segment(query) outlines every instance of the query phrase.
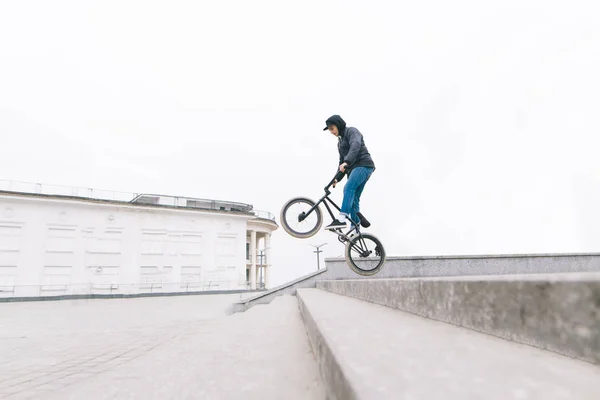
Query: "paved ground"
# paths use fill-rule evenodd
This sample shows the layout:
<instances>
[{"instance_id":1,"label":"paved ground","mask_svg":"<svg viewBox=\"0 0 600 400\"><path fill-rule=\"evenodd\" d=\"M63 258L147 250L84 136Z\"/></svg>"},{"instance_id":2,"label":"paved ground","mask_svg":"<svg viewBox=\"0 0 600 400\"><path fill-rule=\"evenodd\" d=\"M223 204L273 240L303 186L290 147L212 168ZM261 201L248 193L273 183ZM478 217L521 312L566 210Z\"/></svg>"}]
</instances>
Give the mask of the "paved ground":
<instances>
[{"instance_id":1,"label":"paved ground","mask_svg":"<svg viewBox=\"0 0 600 400\"><path fill-rule=\"evenodd\" d=\"M266 306L258 306L246 313L227 316L225 310L240 294L99 300L77 300L23 303L0 303L0 398L15 399L27 398L42 399L227 399L232 398L259 399L325 399L325 394L300 316L295 298L286 296Z\"/></svg>"}]
</instances>

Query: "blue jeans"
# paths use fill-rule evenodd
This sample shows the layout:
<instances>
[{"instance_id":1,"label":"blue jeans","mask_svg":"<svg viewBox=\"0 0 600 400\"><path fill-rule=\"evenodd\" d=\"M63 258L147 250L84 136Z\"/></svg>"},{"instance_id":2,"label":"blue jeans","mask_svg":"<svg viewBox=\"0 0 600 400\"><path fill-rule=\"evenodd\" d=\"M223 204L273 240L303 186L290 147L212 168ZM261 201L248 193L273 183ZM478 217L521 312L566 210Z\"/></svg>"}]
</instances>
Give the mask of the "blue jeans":
<instances>
[{"instance_id":1,"label":"blue jeans","mask_svg":"<svg viewBox=\"0 0 600 400\"><path fill-rule=\"evenodd\" d=\"M356 167L351 172L344 189L344 196L341 208L341 213L349 217L358 224L359 222L357 214L360 210L359 206L360 202L360 197L366 184L374 170L372 167Z\"/></svg>"}]
</instances>

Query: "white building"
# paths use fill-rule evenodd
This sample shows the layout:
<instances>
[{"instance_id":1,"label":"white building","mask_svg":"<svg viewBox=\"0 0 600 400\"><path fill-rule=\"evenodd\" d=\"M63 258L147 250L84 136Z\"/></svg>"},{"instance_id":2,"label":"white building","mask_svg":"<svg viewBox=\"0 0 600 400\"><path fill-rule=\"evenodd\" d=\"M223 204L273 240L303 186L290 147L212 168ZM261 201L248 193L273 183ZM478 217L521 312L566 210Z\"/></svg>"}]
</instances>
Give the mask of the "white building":
<instances>
[{"instance_id":1,"label":"white building","mask_svg":"<svg viewBox=\"0 0 600 400\"><path fill-rule=\"evenodd\" d=\"M187 292L209 290L243 290L269 288L270 261L270 234L279 227L272 214L253 210L252 204L169 196L144 194L140 195L4 181L0 181L0 297L29 297L78 294L132 294L154 292Z\"/></svg>"}]
</instances>

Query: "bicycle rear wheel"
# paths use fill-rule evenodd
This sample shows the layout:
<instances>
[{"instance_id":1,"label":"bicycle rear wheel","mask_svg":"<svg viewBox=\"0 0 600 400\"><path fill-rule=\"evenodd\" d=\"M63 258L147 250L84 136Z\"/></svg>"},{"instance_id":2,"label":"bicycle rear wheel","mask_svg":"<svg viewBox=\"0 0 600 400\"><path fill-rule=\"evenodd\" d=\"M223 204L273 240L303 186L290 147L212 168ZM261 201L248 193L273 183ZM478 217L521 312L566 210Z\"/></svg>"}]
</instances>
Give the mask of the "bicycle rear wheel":
<instances>
[{"instance_id":1,"label":"bicycle rear wheel","mask_svg":"<svg viewBox=\"0 0 600 400\"><path fill-rule=\"evenodd\" d=\"M299 238L308 238L314 236L320 229L322 225L323 219L320 208L316 207L308 216L307 213L315 204L313 200L301 197L297 197L290 200L284 205L281 211L280 220L285 231L292 236Z\"/></svg>"},{"instance_id":2,"label":"bicycle rear wheel","mask_svg":"<svg viewBox=\"0 0 600 400\"><path fill-rule=\"evenodd\" d=\"M386 255L383 246L378 238L370 234L359 234L354 236L346 243L345 254L346 261L352 270L358 274L364 276L372 276L379 272L385 263Z\"/></svg>"}]
</instances>

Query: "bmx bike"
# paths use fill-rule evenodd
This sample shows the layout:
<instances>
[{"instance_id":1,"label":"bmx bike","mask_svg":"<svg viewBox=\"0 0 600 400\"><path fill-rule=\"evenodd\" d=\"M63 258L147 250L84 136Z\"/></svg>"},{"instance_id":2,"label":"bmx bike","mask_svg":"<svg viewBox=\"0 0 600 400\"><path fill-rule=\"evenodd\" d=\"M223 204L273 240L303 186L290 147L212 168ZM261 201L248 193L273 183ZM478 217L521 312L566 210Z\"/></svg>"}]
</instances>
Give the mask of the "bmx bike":
<instances>
[{"instance_id":1,"label":"bmx bike","mask_svg":"<svg viewBox=\"0 0 600 400\"><path fill-rule=\"evenodd\" d=\"M350 268L359 275L366 276L372 276L379 272L385 263L386 256L384 248L380 240L371 234L361 232L360 227L368 228L370 224L366 218L359 212L358 217L360 221L354 221L348 216L350 229L345 234L341 228L332 230L337 236L339 241L345 245L345 259ZM319 206L324 204L333 221L335 217L328 202L340 211L340 207L329 197L331 193L329 189L335 180L343 177L343 173L339 172L324 189L325 193L317 202L305 197L295 197L286 202L282 208L280 218L284 230L293 237L304 239L314 236L320 230L323 223L323 215Z\"/></svg>"}]
</instances>

